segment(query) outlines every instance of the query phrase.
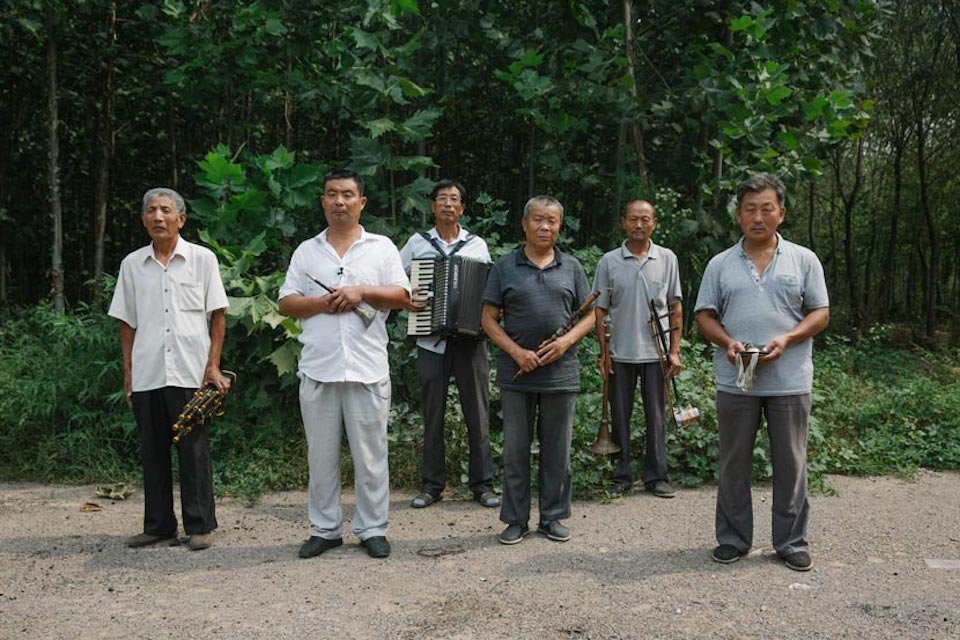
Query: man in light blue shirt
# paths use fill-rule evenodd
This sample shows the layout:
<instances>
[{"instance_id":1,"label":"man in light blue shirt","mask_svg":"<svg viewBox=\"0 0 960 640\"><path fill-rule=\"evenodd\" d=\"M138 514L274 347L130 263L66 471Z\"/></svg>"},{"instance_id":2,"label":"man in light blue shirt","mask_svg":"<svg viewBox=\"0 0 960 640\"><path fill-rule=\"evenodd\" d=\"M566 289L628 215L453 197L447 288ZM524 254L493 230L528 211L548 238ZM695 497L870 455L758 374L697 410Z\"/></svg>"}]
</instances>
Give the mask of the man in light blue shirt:
<instances>
[{"instance_id":1,"label":"man in light blue shirt","mask_svg":"<svg viewBox=\"0 0 960 640\"><path fill-rule=\"evenodd\" d=\"M735 562L751 548L753 529L750 483L753 445L762 416L766 418L773 470L773 546L789 568L804 572L812 567L806 536L808 515L806 451L813 371L812 340L829 323L829 302L821 263L812 251L783 239L777 230L785 218L785 187L777 177L759 173L738 187L736 217L744 235L736 245L712 258L704 273L695 308L697 323L703 335L718 347L714 355L717 389L717 414L719 445L718 487L715 561L723 563ZM759 356L749 354L759 349Z\"/></svg>"}]
</instances>

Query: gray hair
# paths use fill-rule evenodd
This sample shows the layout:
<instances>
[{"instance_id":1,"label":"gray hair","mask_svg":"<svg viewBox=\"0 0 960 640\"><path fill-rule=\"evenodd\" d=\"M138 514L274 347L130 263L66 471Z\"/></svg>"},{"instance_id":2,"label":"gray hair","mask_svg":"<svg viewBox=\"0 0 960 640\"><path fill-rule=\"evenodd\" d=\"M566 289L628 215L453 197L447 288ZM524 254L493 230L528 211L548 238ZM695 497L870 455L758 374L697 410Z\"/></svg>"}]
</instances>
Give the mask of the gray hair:
<instances>
[{"instance_id":1,"label":"gray hair","mask_svg":"<svg viewBox=\"0 0 960 640\"><path fill-rule=\"evenodd\" d=\"M775 191L780 207L784 206L786 195L786 188L781 180L777 177L768 173L760 173L752 176L739 185L737 191L737 207L739 207L743 198L749 193L758 193L770 189Z\"/></svg>"},{"instance_id":2,"label":"gray hair","mask_svg":"<svg viewBox=\"0 0 960 640\"><path fill-rule=\"evenodd\" d=\"M549 208L556 208L560 213L560 217L562 222L564 211L564 206L555 198L548 195L542 195L538 196L534 196L528 200L524 207L522 219L525 220L528 218L530 210L534 207Z\"/></svg>"},{"instance_id":3,"label":"gray hair","mask_svg":"<svg viewBox=\"0 0 960 640\"><path fill-rule=\"evenodd\" d=\"M171 199L174 203L178 213L186 214L186 209L185 202L182 196L172 189L161 187L149 189L143 196L142 203L142 212L147 210L148 201L152 198L166 197Z\"/></svg>"}]
</instances>

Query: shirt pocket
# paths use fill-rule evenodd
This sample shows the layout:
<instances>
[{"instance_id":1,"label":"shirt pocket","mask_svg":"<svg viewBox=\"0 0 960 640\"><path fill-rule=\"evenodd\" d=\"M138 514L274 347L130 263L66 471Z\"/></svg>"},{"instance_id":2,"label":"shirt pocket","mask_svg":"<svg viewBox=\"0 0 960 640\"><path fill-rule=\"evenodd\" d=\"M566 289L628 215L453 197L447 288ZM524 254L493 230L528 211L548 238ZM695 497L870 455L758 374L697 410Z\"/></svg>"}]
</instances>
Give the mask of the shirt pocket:
<instances>
[{"instance_id":1,"label":"shirt pocket","mask_svg":"<svg viewBox=\"0 0 960 640\"><path fill-rule=\"evenodd\" d=\"M795 276L787 274L779 274L774 278L773 289L773 293L774 299L778 307L785 310L799 312L802 306L802 290L800 280Z\"/></svg>"},{"instance_id":2,"label":"shirt pocket","mask_svg":"<svg viewBox=\"0 0 960 640\"><path fill-rule=\"evenodd\" d=\"M202 284L193 282L177 282L175 287L177 307L180 311L204 311L204 298Z\"/></svg>"}]
</instances>

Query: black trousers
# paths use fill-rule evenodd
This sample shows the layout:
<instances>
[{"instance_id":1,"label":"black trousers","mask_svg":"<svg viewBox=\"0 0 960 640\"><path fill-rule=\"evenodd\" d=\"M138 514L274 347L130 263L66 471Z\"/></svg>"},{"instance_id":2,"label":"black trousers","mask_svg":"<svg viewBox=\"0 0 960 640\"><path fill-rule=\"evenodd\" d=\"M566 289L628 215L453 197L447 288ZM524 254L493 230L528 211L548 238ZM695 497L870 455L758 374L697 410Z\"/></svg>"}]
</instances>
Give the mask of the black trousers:
<instances>
[{"instance_id":1,"label":"black trousers","mask_svg":"<svg viewBox=\"0 0 960 640\"><path fill-rule=\"evenodd\" d=\"M489 365L485 340L448 340L443 355L422 348L418 348L418 370L421 386L421 410L424 421L423 462L421 491L435 495L442 493L446 483L446 469L444 432L448 385L452 374L459 392L460 403L467 429L469 448L469 487L476 496L493 489L494 469L490 445L488 412L489 394Z\"/></svg>"},{"instance_id":2,"label":"black trousers","mask_svg":"<svg viewBox=\"0 0 960 640\"><path fill-rule=\"evenodd\" d=\"M531 450L534 437L539 444L538 492L539 518L541 522L568 519L571 514L572 482L570 455L577 392L543 393L501 390L504 435L503 456L503 492L500 519L507 524L528 524L531 507Z\"/></svg>"},{"instance_id":3,"label":"black trousers","mask_svg":"<svg viewBox=\"0 0 960 640\"><path fill-rule=\"evenodd\" d=\"M613 361L613 374L610 381L610 392L612 427L612 440L621 447L621 452L615 455L614 481L623 484L632 484L630 442L630 424L637 380L639 377L646 427L646 441L644 462L641 476L644 483L667 479L667 465L665 449L664 396L665 382L661 366L659 362L634 364Z\"/></svg>"},{"instance_id":4,"label":"black trousers","mask_svg":"<svg viewBox=\"0 0 960 640\"><path fill-rule=\"evenodd\" d=\"M132 393L133 410L139 429L145 505L143 532L147 534L163 536L176 534L178 525L173 505L173 481L171 451L173 433L171 429L183 408L193 395L195 389L167 387L159 389ZM188 535L208 533L217 527L212 477L212 465L209 450L209 428L205 425L194 429L176 444L180 471L181 505L184 530Z\"/></svg>"}]
</instances>

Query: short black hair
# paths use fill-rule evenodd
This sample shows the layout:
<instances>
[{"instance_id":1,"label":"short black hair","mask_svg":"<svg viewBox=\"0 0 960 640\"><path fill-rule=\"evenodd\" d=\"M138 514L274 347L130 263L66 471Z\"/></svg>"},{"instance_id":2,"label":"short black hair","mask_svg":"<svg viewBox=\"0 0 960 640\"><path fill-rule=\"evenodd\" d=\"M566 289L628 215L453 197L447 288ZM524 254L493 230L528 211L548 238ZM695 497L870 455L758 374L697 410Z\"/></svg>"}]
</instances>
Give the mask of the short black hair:
<instances>
[{"instance_id":1,"label":"short black hair","mask_svg":"<svg viewBox=\"0 0 960 640\"><path fill-rule=\"evenodd\" d=\"M440 190L455 186L459 192L461 201L465 203L467 199L467 192L464 186L458 181L447 179L440 179L434 186L430 194L430 199L434 201Z\"/></svg>"},{"instance_id":2,"label":"short black hair","mask_svg":"<svg viewBox=\"0 0 960 640\"><path fill-rule=\"evenodd\" d=\"M327 183L332 180L345 179L351 179L358 185L359 195L364 196L364 179L357 172L347 168L341 168L332 170L325 174L323 178L323 185L325 190Z\"/></svg>"},{"instance_id":3,"label":"short black hair","mask_svg":"<svg viewBox=\"0 0 960 640\"><path fill-rule=\"evenodd\" d=\"M737 207L739 207L744 197L749 193L758 193L770 189L774 191L777 197L779 206L783 207L785 202L786 194L786 189L784 184L780 178L774 175L767 173L758 173L740 183L737 190Z\"/></svg>"}]
</instances>

